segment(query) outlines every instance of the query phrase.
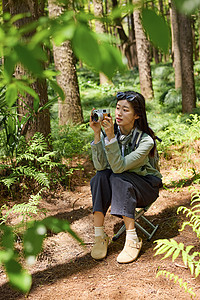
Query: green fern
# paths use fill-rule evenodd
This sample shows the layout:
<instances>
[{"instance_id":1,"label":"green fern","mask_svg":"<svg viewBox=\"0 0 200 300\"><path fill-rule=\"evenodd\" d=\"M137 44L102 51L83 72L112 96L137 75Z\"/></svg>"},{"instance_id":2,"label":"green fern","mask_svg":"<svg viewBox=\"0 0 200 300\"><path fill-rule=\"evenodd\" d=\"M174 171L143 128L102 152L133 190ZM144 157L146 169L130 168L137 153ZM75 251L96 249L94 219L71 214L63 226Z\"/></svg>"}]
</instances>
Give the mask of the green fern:
<instances>
[{"instance_id":1,"label":"green fern","mask_svg":"<svg viewBox=\"0 0 200 300\"><path fill-rule=\"evenodd\" d=\"M166 278L169 278L170 280L174 280L174 283L178 282L181 288L182 286L185 290L185 292L187 292L193 296L195 296L195 293L194 293L192 288L188 288L187 283L188 282L183 282L183 279L178 277L178 276L164 270L161 270L160 272L159 270L156 276L157 277L161 275L166 276Z\"/></svg>"},{"instance_id":2,"label":"green fern","mask_svg":"<svg viewBox=\"0 0 200 300\"><path fill-rule=\"evenodd\" d=\"M2 164L0 167L2 170L6 170L6 176L1 178L0 180L8 189L12 195L11 186L18 183L18 184L26 179L30 178L36 181L39 185L44 186L50 188L50 184L51 170L60 164L52 160L56 154L54 151L48 151L48 144L45 138L42 133L36 133L30 141L26 142L22 140L17 153L16 159L9 165Z\"/></svg>"},{"instance_id":3,"label":"green fern","mask_svg":"<svg viewBox=\"0 0 200 300\"><path fill-rule=\"evenodd\" d=\"M189 221L187 221L182 224L182 229L181 227L180 231L184 230L184 229L186 225L190 226L197 235L198 238L200 238L200 193L198 190L194 190L192 193L191 204L191 209L185 208L187 207L182 206L178 208L177 213L183 212L182 213L186 214L186 217L189 218Z\"/></svg>"},{"instance_id":4,"label":"green fern","mask_svg":"<svg viewBox=\"0 0 200 300\"><path fill-rule=\"evenodd\" d=\"M195 273L195 277L199 276L198 264L199 266L199 261L195 260L194 261L195 257L199 256L199 252L194 252L191 256L189 253L194 246L189 246L185 247L183 243L179 243L179 244L173 239L167 240L169 239L163 239L155 241L157 244L154 250L157 250L155 254L156 255L162 254L166 253L164 257L161 259L165 259L168 257L172 255L172 261L174 262L177 257L181 254L182 255L182 259L186 267L188 266L190 270L192 275Z\"/></svg>"},{"instance_id":5,"label":"green fern","mask_svg":"<svg viewBox=\"0 0 200 300\"><path fill-rule=\"evenodd\" d=\"M49 188L50 187L50 183L48 178L48 174L43 172L37 171L35 168L27 166L19 166L15 171L18 175L22 175L22 174L27 176L28 177L32 178L41 185L45 186Z\"/></svg>"},{"instance_id":6,"label":"green fern","mask_svg":"<svg viewBox=\"0 0 200 300\"><path fill-rule=\"evenodd\" d=\"M6 222L10 214L15 214L23 217L22 219L22 223L23 223L29 218L33 218L35 215L35 218L38 214L39 213L44 213L47 211L43 209L39 209L38 206L40 204L41 194L44 189L42 189L35 195L31 195L27 203L24 203L16 204L10 209L5 205L2 206L0 210L2 217L1 215L0 221L0 225ZM6 212L3 216L2 211L5 210L6 210Z\"/></svg>"},{"instance_id":7,"label":"green fern","mask_svg":"<svg viewBox=\"0 0 200 300\"><path fill-rule=\"evenodd\" d=\"M17 180L17 177L16 177L12 175L11 176L1 179L0 182L2 182L8 189L9 191L11 187Z\"/></svg>"},{"instance_id":8,"label":"green fern","mask_svg":"<svg viewBox=\"0 0 200 300\"><path fill-rule=\"evenodd\" d=\"M155 241L157 244L155 248L156 252L155 255L165 254L162 259L172 256L173 263L177 257L181 254L184 265L189 267L191 274L198 278L200 271L200 252L196 252L190 253L194 246L190 245L186 247L183 243L178 243L173 239L167 240L169 239L162 239ZM200 237L200 194L198 190L194 189L191 199L191 208L187 208L182 206L177 209L177 213L183 212L189 220L184 222L180 231L184 230L187 225L191 227L196 234L199 239ZM173 278L178 278L174 274L161 270L159 274L165 274L169 275ZM184 289L188 292L192 289ZM178 279L181 283L182 283L182 279ZM181 286L186 287L182 284Z\"/></svg>"}]
</instances>

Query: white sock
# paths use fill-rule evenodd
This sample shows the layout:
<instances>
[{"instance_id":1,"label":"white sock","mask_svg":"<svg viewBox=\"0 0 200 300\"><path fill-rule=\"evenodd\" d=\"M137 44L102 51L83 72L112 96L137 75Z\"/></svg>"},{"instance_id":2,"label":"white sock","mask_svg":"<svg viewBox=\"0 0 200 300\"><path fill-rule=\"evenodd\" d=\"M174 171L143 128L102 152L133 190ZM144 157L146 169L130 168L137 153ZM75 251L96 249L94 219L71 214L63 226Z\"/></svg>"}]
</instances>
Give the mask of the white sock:
<instances>
[{"instance_id":1,"label":"white sock","mask_svg":"<svg viewBox=\"0 0 200 300\"><path fill-rule=\"evenodd\" d=\"M126 231L126 243L129 239L129 241L139 242L139 239L137 235L136 229L134 228L135 229L127 230Z\"/></svg>"},{"instance_id":2,"label":"white sock","mask_svg":"<svg viewBox=\"0 0 200 300\"><path fill-rule=\"evenodd\" d=\"M95 229L95 237L100 236L104 237L105 233L104 232L104 226L100 226L102 227L94 227Z\"/></svg>"}]
</instances>

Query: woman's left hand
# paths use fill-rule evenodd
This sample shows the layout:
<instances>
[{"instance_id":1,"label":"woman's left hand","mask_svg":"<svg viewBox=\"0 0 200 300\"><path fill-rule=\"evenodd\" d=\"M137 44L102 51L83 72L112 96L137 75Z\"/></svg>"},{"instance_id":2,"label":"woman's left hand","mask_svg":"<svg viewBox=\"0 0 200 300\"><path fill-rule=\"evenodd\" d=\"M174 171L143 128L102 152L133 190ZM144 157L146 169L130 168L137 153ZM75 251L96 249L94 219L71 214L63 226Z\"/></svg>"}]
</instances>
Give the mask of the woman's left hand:
<instances>
[{"instance_id":1,"label":"woman's left hand","mask_svg":"<svg viewBox=\"0 0 200 300\"><path fill-rule=\"evenodd\" d=\"M110 117L106 116L105 115L105 120L102 121L102 125L104 128L106 134L109 141L113 138L115 137L114 130L114 126L113 121L111 115Z\"/></svg>"}]
</instances>

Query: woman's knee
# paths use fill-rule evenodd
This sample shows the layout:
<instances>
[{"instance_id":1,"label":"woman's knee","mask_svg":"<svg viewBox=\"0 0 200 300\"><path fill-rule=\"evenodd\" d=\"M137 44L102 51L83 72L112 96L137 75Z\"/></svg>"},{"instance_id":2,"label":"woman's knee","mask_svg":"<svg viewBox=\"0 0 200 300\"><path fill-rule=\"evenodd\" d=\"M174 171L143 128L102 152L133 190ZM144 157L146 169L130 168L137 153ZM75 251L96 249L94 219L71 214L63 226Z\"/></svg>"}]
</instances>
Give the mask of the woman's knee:
<instances>
[{"instance_id":1,"label":"woman's knee","mask_svg":"<svg viewBox=\"0 0 200 300\"><path fill-rule=\"evenodd\" d=\"M116 185L114 186L119 185L123 185L125 183L131 186L131 182L130 184L129 182L124 180L121 173L112 173L110 177L111 186L112 185Z\"/></svg>"},{"instance_id":2,"label":"woman's knee","mask_svg":"<svg viewBox=\"0 0 200 300\"><path fill-rule=\"evenodd\" d=\"M110 177L112 173L112 171L108 169L105 170L99 171L97 171L97 172L93 178L91 179L90 183L91 185L98 181L98 182L100 181L101 183L101 181L105 182L105 181L109 180Z\"/></svg>"}]
</instances>

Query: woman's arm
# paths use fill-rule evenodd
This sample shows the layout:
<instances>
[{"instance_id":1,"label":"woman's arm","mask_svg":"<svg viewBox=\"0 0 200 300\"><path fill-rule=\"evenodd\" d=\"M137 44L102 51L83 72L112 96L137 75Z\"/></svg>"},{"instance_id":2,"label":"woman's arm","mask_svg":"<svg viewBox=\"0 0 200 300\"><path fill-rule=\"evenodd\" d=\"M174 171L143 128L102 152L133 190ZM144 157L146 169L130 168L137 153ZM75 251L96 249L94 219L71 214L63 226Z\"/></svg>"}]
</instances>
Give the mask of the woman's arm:
<instances>
[{"instance_id":1,"label":"woman's arm","mask_svg":"<svg viewBox=\"0 0 200 300\"><path fill-rule=\"evenodd\" d=\"M97 171L100 171L105 169L109 167L108 162L106 157L105 150L104 140L103 135L101 138L101 123L98 119L98 123L93 121L91 115L90 117L90 126L94 132L94 140L91 144L92 156L94 166ZM92 111L91 114L92 116Z\"/></svg>"},{"instance_id":2,"label":"woman's arm","mask_svg":"<svg viewBox=\"0 0 200 300\"><path fill-rule=\"evenodd\" d=\"M118 143L117 141L113 143L106 146L105 149L107 159L111 168L114 173L121 173L125 171L132 170L133 170L140 167L144 165L148 162L148 155L150 151L153 147L154 143L152 138L146 134L142 137L142 139L137 149L124 157L121 154L120 148Z\"/></svg>"}]
</instances>

